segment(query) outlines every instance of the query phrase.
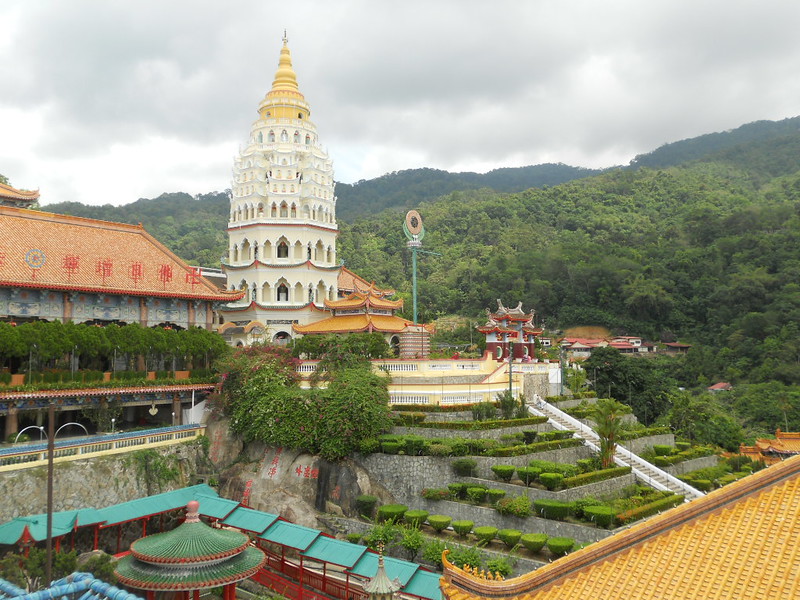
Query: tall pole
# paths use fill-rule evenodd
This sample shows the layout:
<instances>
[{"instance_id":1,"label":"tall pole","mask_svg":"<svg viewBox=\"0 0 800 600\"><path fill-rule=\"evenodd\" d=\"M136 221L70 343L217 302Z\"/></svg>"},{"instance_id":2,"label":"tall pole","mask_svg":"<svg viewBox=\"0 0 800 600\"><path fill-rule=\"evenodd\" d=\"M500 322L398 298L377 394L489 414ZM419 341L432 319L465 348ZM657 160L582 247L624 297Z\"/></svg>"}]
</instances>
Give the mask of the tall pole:
<instances>
[{"instance_id":1,"label":"tall pole","mask_svg":"<svg viewBox=\"0 0 800 600\"><path fill-rule=\"evenodd\" d=\"M53 548L52 539L53 511L54 448L55 436L55 404L51 402L48 408L48 443L47 484L47 510L46 553L45 576L45 585L49 586L52 581L52 552Z\"/></svg>"},{"instance_id":2,"label":"tall pole","mask_svg":"<svg viewBox=\"0 0 800 600\"><path fill-rule=\"evenodd\" d=\"M412 253L412 279L413 301L413 322L415 326L417 323L417 254L417 249L416 245L411 247Z\"/></svg>"},{"instance_id":3,"label":"tall pole","mask_svg":"<svg viewBox=\"0 0 800 600\"><path fill-rule=\"evenodd\" d=\"M508 389L509 395L513 397L512 384L513 359L514 345L514 341L509 341L509 347L508 370Z\"/></svg>"}]
</instances>

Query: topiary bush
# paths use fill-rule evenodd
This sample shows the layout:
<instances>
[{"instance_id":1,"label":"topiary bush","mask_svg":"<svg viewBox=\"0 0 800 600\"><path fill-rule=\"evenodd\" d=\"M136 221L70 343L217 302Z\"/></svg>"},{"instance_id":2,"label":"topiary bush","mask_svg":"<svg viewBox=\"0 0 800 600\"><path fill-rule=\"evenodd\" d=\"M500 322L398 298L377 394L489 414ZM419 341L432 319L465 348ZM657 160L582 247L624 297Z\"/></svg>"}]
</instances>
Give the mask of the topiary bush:
<instances>
[{"instance_id":1,"label":"topiary bush","mask_svg":"<svg viewBox=\"0 0 800 600\"><path fill-rule=\"evenodd\" d=\"M563 474L557 473L541 473L539 476L539 481L549 490L554 490L558 489L561 485L564 478Z\"/></svg>"},{"instance_id":2,"label":"topiary bush","mask_svg":"<svg viewBox=\"0 0 800 600\"><path fill-rule=\"evenodd\" d=\"M523 436L523 440L525 444L529 444L534 443L539 435L538 431L532 430L523 430L522 432Z\"/></svg>"},{"instance_id":3,"label":"topiary bush","mask_svg":"<svg viewBox=\"0 0 800 600\"><path fill-rule=\"evenodd\" d=\"M487 494L487 489L482 487L475 486L471 486L466 488L466 495L468 500L476 504L479 504L485 501Z\"/></svg>"},{"instance_id":4,"label":"topiary bush","mask_svg":"<svg viewBox=\"0 0 800 600\"><path fill-rule=\"evenodd\" d=\"M388 454L398 454L402 446L401 442L393 441L382 441L380 445L383 453Z\"/></svg>"},{"instance_id":5,"label":"topiary bush","mask_svg":"<svg viewBox=\"0 0 800 600\"><path fill-rule=\"evenodd\" d=\"M572 513L574 507L573 503L558 501L559 500L541 499L534 501L534 509L536 513L544 518L559 520L563 520Z\"/></svg>"},{"instance_id":6,"label":"topiary bush","mask_svg":"<svg viewBox=\"0 0 800 600\"><path fill-rule=\"evenodd\" d=\"M426 441L423 437L415 435L405 436L403 449L406 455L417 456L424 453L426 446Z\"/></svg>"},{"instance_id":7,"label":"topiary bush","mask_svg":"<svg viewBox=\"0 0 800 600\"><path fill-rule=\"evenodd\" d=\"M520 543L528 550L535 553L540 551L545 545L548 539L548 535L541 533L536 534L525 534L520 537Z\"/></svg>"},{"instance_id":8,"label":"topiary bush","mask_svg":"<svg viewBox=\"0 0 800 600\"><path fill-rule=\"evenodd\" d=\"M497 536L508 548L512 548L516 546L520 541L522 535L521 531L514 529L502 529L497 532Z\"/></svg>"},{"instance_id":9,"label":"topiary bush","mask_svg":"<svg viewBox=\"0 0 800 600\"><path fill-rule=\"evenodd\" d=\"M437 443L429 443L427 447L427 452L430 456L439 457L445 457L451 455L451 447L445 444L440 443L436 442Z\"/></svg>"},{"instance_id":10,"label":"topiary bush","mask_svg":"<svg viewBox=\"0 0 800 600\"><path fill-rule=\"evenodd\" d=\"M449 488L424 488L421 492L422 497L427 500L437 501L446 500L451 498L451 494Z\"/></svg>"},{"instance_id":11,"label":"topiary bush","mask_svg":"<svg viewBox=\"0 0 800 600\"><path fill-rule=\"evenodd\" d=\"M657 444L653 446L653 450L656 456L669 456L673 452L673 447L669 445Z\"/></svg>"},{"instance_id":12,"label":"topiary bush","mask_svg":"<svg viewBox=\"0 0 800 600\"><path fill-rule=\"evenodd\" d=\"M672 464L669 459L665 456L656 456L653 460L654 465L661 468L670 466Z\"/></svg>"},{"instance_id":13,"label":"topiary bush","mask_svg":"<svg viewBox=\"0 0 800 600\"><path fill-rule=\"evenodd\" d=\"M483 526L481 527L477 527L473 529L473 534L477 537L479 542L483 542L485 544L491 541L497 536L498 530L496 527L488 526Z\"/></svg>"},{"instance_id":14,"label":"topiary bush","mask_svg":"<svg viewBox=\"0 0 800 600\"><path fill-rule=\"evenodd\" d=\"M423 524L429 515L428 511L422 510L407 510L403 515L403 520L410 526L414 527L418 527Z\"/></svg>"},{"instance_id":15,"label":"topiary bush","mask_svg":"<svg viewBox=\"0 0 800 600\"><path fill-rule=\"evenodd\" d=\"M687 450L691 448L691 444L690 442L686 442L678 441L679 442L675 442L675 447L680 451L682 451Z\"/></svg>"},{"instance_id":16,"label":"topiary bush","mask_svg":"<svg viewBox=\"0 0 800 600\"><path fill-rule=\"evenodd\" d=\"M690 484L698 490L705 492L711 491L714 487L713 482L707 479L698 479L690 482Z\"/></svg>"},{"instance_id":17,"label":"topiary bush","mask_svg":"<svg viewBox=\"0 0 800 600\"><path fill-rule=\"evenodd\" d=\"M377 512L377 520L380 522L385 522L387 521L396 522L402 519L404 514L408 510L407 506L400 504L392 504L388 505L384 505L379 508Z\"/></svg>"},{"instance_id":18,"label":"topiary bush","mask_svg":"<svg viewBox=\"0 0 800 600\"><path fill-rule=\"evenodd\" d=\"M358 514L367 518L371 518L373 515L375 506L378 500L375 496L369 495L361 495L356 498L356 507Z\"/></svg>"},{"instance_id":19,"label":"topiary bush","mask_svg":"<svg viewBox=\"0 0 800 600\"><path fill-rule=\"evenodd\" d=\"M492 505L493 505L501 499L505 497L506 493L504 490L496 489L489 489L487 492L487 502Z\"/></svg>"},{"instance_id":20,"label":"topiary bush","mask_svg":"<svg viewBox=\"0 0 800 600\"><path fill-rule=\"evenodd\" d=\"M459 476L471 477L476 475L477 471L477 461L471 458L460 458L452 461L451 466L455 474Z\"/></svg>"},{"instance_id":21,"label":"topiary bush","mask_svg":"<svg viewBox=\"0 0 800 600\"><path fill-rule=\"evenodd\" d=\"M518 467L517 470L517 476L527 487L536 481L542 470L538 468L528 467Z\"/></svg>"},{"instance_id":22,"label":"topiary bush","mask_svg":"<svg viewBox=\"0 0 800 600\"><path fill-rule=\"evenodd\" d=\"M558 463L550 461L540 460L536 459L529 462L528 467L539 468L541 473L547 472L550 473L559 473L565 477L571 477L578 474L578 469L575 465L563 463Z\"/></svg>"},{"instance_id":23,"label":"topiary bush","mask_svg":"<svg viewBox=\"0 0 800 600\"><path fill-rule=\"evenodd\" d=\"M513 465L495 465L490 468L498 480L506 482L509 482L513 476L516 469Z\"/></svg>"},{"instance_id":24,"label":"topiary bush","mask_svg":"<svg viewBox=\"0 0 800 600\"><path fill-rule=\"evenodd\" d=\"M546 542L547 546L551 553L557 556L562 556L571 551L575 543L573 538L565 537L551 537Z\"/></svg>"},{"instance_id":25,"label":"topiary bush","mask_svg":"<svg viewBox=\"0 0 800 600\"><path fill-rule=\"evenodd\" d=\"M463 483L451 483L447 486L451 494L454 499L463 499L465 496L467 484Z\"/></svg>"},{"instance_id":26,"label":"topiary bush","mask_svg":"<svg viewBox=\"0 0 800 600\"><path fill-rule=\"evenodd\" d=\"M614 521L615 512L613 508L609 506L588 506L583 508L583 512L586 519L594 523L599 527L608 528Z\"/></svg>"},{"instance_id":27,"label":"topiary bush","mask_svg":"<svg viewBox=\"0 0 800 600\"><path fill-rule=\"evenodd\" d=\"M468 520L460 520L458 521L453 521L451 525L456 534L462 537L466 537L472 530L475 522Z\"/></svg>"},{"instance_id":28,"label":"topiary bush","mask_svg":"<svg viewBox=\"0 0 800 600\"><path fill-rule=\"evenodd\" d=\"M495 505L496 510L503 515L513 516L521 518L526 518L532 514L532 508L531 501L527 496L521 495L513 498L504 498L499 500Z\"/></svg>"},{"instance_id":29,"label":"topiary bush","mask_svg":"<svg viewBox=\"0 0 800 600\"><path fill-rule=\"evenodd\" d=\"M452 519L451 517L444 515L430 515L427 519L429 525L437 532L441 532L451 525Z\"/></svg>"}]
</instances>

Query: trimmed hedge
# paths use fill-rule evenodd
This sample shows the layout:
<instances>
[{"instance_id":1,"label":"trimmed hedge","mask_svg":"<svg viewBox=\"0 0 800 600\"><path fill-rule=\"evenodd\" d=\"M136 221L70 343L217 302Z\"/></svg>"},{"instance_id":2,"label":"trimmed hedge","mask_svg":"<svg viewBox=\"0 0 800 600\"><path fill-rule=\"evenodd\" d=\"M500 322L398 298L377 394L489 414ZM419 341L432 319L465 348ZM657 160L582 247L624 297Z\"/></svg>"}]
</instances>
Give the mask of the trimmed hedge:
<instances>
[{"instance_id":1,"label":"trimmed hedge","mask_svg":"<svg viewBox=\"0 0 800 600\"><path fill-rule=\"evenodd\" d=\"M523 518L530 516L532 513L532 508L531 501L526 495L522 495L511 498L504 498L498 501L495 505L495 509L502 515L508 515Z\"/></svg>"},{"instance_id":2,"label":"trimmed hedge","mask_svg":"<svg viewBox=\"0 0 800 600\"><path fill-rule=\"evenodd\" d=\"M378 508L377 517L377 521L382 522L388 521L395 522L401 520L408 509L407 506L400 504L392 504L388 505L384 505Z\"/></svg>"},{"instance_id":3,"label":"trimmed hedge","mask_svg":"<svg viewBox=\"0 0 800 600\"><path fill-rule=\"evenodd\" d=\"M474 503L479 504L484 502L486 498L487 494L487 489L483 487L475 486L469 486L466 490L466 495L468 500Z\"/></svg>"},{"instance_id":4,"label":"trimmed hedge","mask_svg":"<svg viewBox=\"0 0 800 600\"><path fill-rule=\"evenodd\" d=\"M570 477L563 478L562 485L566 488L572 488L625 475L631 473L631 466L626 467L617 467L584 473Z\"/></svg>"},{"instance_id":5,"label":"trimmed hedge","mask_svg":"<svg viewBox=\"0 0 800 600\"><path fill-rule=\"evenodd\" d=\"M546 543L548 548L554 555L559 556L565 555L571 551L575 543L573 538L565 537L549 537Z\"/></svg>"},{"instance_id":6,"label":"trimmed hedge","mask_svg":"<svg viewBox=\"0 0 800 600\"><path fill-rule=\"evenodd\" d=\"M613 507L599 505L601 506L590 506L584 507L583 512L585 517L596 524L600 527L607 528L614 522L615 515Z\"/></svg>"},{"instance_id":7,"label":"trimmed hedge","mask_svg":"<svg viewBox=\"0 0 800 600\"><path fill-rule=\"evenodd\" d=\"M529 467L517 467L517 475L520 480L527 486L528 486L536 481L541 473L541 469L537 468Z\"/></svg>"},{"instance_id":8,"label":"trimmed hedge","mask_svg":"<svg viewBox=\"0 0 800 600\"><path fill-rule=\"evenodd\" d=\"M553 491L560 487L564 477L561 473L549 473L545 472L540 474L539 481L549 490Z\"/></svg>"},{"instance_id":9,"label":"trimmed hedge","mask_svg":"<svg viewBox=\"0 0 800 600\"><path fill-rule=\"evenodd\" d=\"M496 527L489 526L475 527L472 533L478 538L479 542L485 542L487 543L491 541L497 536L498 530Z\"/></svg>"},{"instance_id":10,"label":"trimmed hedge","mask_svg":"<svg viewBox=\"0 0 800 600\"><path fill-rule=\"evenodd\" d=\"M547 422L547 417L532 416L527 418L505 420L497 419L478 421L457 421L435 422L426 422L407 426L433 429L456 430L468 430L475 431L497 429L529 425L541 424Z\"/></svg>"},{"instance_id":11,"label":"trimmed hedge","mask_svg":"<svg viewBox=\"0 0 800 600\"><path fill-rule=\"evenodd\" d=\"M429 515L428 511L422 510L407 510L403 516L403 520L409 525L413 527L419 527L427 519Z\"/></svg>"},{"instance_id":12,"label":"trimmed hedge","mask_svg":"<svg viewBox=\"0 0 800 600\"><path fill-rule=\"evenodd\" d=\"M534 508L535 512L544 518L559 520L563 520L573 512L574 508L574 503L555 500L544 499L534 500Z\"/></svg>"},{"instance_id":13,"label":"trimmed hedge","mask_svg":"<svg viewBox=\"0 0 800 600\"><path fill-rule=\"evenodd\" d=\"M361 541L361 537L362 537L360 533L350 533L346 535L346 537L347 541L353 544L357 544Z\"/></svg>"},{"instance_id":14,"label":"trimmed hedge","mask_svg":"<svg viewBox=\"0 0 800 600\"><path fill-rule=\"evenodd\" d=\"M497 538L501 540L508 548L512 548L516 546L519 542L522 535L521 531L514 529L502 529L497 532Z\"/></svg>"},{"instance_id":15,"label":"trimmed hedge","mask_svg":"<svg viewBox=\"0 0 800 600\"><path fill-rule=\"evenodd\" d=\"M527 444L502 448L497 448L487 452L487 456L507 457L512 456L518 456L540 452L564 448L574 447L583 445L583 440L576 438L569 438L571 439L557 440L546 442L538 442L531 444Z\"/></svg>"},{"instance_id":16,"label":"trimmed hedge","mask_svg":"<svg viewBox=\"0 0 800 600\"><path fill-rule=\"evenodd\" d=\"M492 505L500 500L505 497L507 491L498 489L489 489L487 492L487 502Z\"/></svg>"},{"instance_id":17,"label":"trimmed hedge","mask_svg":"<svg viewBox=\"0 0 800 600\"><path fill-rule=\"evenodd\" d=\"M617 441L623 441L658 435L662 435L671 433L671 430L667 427L648 427L650 428L633 429L620 432L617 437Z\"/></svg>"},{"instance_id":18,"label":"trimmed hedge","mask_svg":"<svg viewBox=\"0 0 800 600\"><path fill-rule=\"evenodd\" d=\"M467 484L465 483L449 483L447 487L451 494L453 498L464 498L466 492Z\"/></svg>"},{"instance_id":19,"label":"trimmed hedge","mask_svg":"<svg viewBox=\"0 0 800 600\"><path fill-rule=\"evenodd\" d=\"M448 405L411 404L392 406L392 412L413 412L436 413L468 412L478 403L470 403L472 404Z\"/></svg>"},{"instance_id":20,"label":"trimmed hedge","mask_svg":"<svg viewBox=\"0 0 800 600\"><path fill-rule=\"evenodd\" d=\"M699 491L708 492L713 490L714 486L712 481L707 479L698 479L696 480L691 480L689 483Z\"/></svg>"},{"instance_id":21,"label":"trimmed hedge","mask_svg":"<svg viewBox=\"0 0 800 600\"><path fill-rule=\"evenodd\" d=\"M667 445L657 444L653 446L653 450L656 456L669 456L673 451L673 446Z\"/></svg>"},{"instance_id":22,"label":"trimmed hedge","mask_svg":"<svg viewBox=\"0 0 800 600\"><path fill-rule=\"evenodd\" d=\"M380 443L381 451L386 454L398 454L403 445L399 442L395 441L383 441Z\"/></svg>"},{"instance_id":23,"label":"trimmed hedge","mask_svg":"<svg viewBox=\"0 0 800 600\"><path fill-rule=\"evenodd\" d=\"M451 493L449 489L445 488L426 488L422 490L421 495L424 499L429 500L436 501L447 500L451 498Z\"/></svg>"},{"instance_id":24,"label":"trimmed hedge","mask_svg":"<svg viewBox=\"0 0 800 600\"><path fill-rule=\"evenodd\" d=\"M428 523L436 532L440 532L449 527L452 522L452 518L448 516L444 515L429 515L427 519Z\"/></svg>"},{"instance_id":25,"label":"trimmed hedge","mask_svg":"<svg viewBox=\"0 0 800 600\"><path fill-rule=\"evenodd\" d=\"M642 506L619 513L614 517L618 525L622 525L657 513L664 510L671 508L684 502L684 496L676 494L660 498L652 502Z\"/></svg>"},{"instance_id":26,"label":"trimmed hedge","mask_svg":"<svg viewBox=\"0 0 800 600\"><path fill-rule=\"evenodd\" d=\"M456 475L470 477L475 475L477 471L477 461L470 458L463 458L452 461L451 466Z\"/></svg>"},{"instance_id":27,"label":"trimmed hedge","mask_svg":"<svg viewBox=\"0 0 800 600\"><path fill-rule=\"evenodd\" d=\"M540 551L545 545L548 539L546 534L539 533L537 534L525 534L520 537L520 543L528 550L535 553Z\"/></svg>"},{"instance_id":28,"label":"trimmed hedge","mask_svg":"<svg viewBox=\"0 0 800 600\"><path fill-rule=\"evenodd\" d=\"M557 462L534 459L529 462L527 466L541 469L541 473L557 473L562 475L565 477L571 477L578 474L578 469L575 465L564 463L555 463Z\"/></svg>"},{"instance_id":29,"label":"trimmed hedge","mask_svg":"<svg viewBox=\"0 0 800 600\"><path fill-rule=\"evenodd\" d=\"M506 482L510 481L514 474L516 467L512 465L495 465L490 468L498 480Z\"/></svg>"},{"instance_id":30,"label":"trimmed hedge","mask_svg":"<svg viewBox=\"0 0 800 600\"><path fill-rule=\"evenodd\" d=\"M453 521L451 525L456 534L461 537L465 537L471 532L475 522L468 520L460 520L458 521Z\"/></svg>"},{"instance_id":31,"label":"trimmed hedge","mask_svg":"<svg viewBox=\"0 0 800 600\"><path fill-rule=\"evenodd\" d=\"M356 507L358 514L366 517L371 518L374 512L375 506L377 502L377 497L369 495L361 495L356 498Z\"/></svg>"}]
</instances>

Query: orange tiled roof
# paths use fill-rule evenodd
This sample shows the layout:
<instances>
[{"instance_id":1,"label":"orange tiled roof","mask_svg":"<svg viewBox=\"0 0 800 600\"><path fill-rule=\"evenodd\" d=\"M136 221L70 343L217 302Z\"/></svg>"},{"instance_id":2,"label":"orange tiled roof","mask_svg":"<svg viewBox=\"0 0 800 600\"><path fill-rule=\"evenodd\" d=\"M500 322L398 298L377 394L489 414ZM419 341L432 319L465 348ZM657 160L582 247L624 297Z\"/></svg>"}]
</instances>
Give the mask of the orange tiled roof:
<instances>
[{"instance_id":1,"label":"orange tiled roof","mask_svg":"<svg viewBox=\"0 0 800 600\"><path fill-rule=\"evenodd\" d=\"M777 430L775 439L757 439L754 445L763 452L772 452L780 454L800 454L800 432L784 432Z\"/></svg>"},{"instance_id":2,"label":"orange tiled roof","mask_svg":"<svg viewBox=\"0 0 800 600\"><path fill-rule=\"evenodd\" d=\"M470 600L479 598L533 600L571 600L581 598L640 600L751 599L789 600L800 597L800 518L800 456L796 456L638 524L527 574L501 582L478 579L447 563L441 583L445 600Z\"/></svg>"},{"instance_id":3,"label":"orange tiled roof","mask_svg":"<svg viewBox=\"0 0 800 600\"><path fill-rule=\"evenodd\" d=\"M8 207L0 207L0 286L63 290L229 301L242 297L243 292L221 292L139 226L88 219Z\"/></svg>"},{"instance_id":4,"label":"orange tiled roof","mask_svg":"<svg viewBox=\"0 0 800 600\"><path fill-rule=\"evenodd\" d=\"M400 333L407 325L412 325L411 321L394 316L366 314L333 316L304 326L300 325L293 325L293 330L298 333L305 334L346 333L354 332L373 331L385 333Z\"/></svg>"},{"instance_id":5,"label":"orange tiled roof","mask_svg":"<svg viewBox=\"0 0 800 600\"><path fill-rule=\"evenodd\" d=\"M21 201L25 203L32 203L39 199L40 195L38 190L34 191L19 190L9 185L0 183L0 199L15 202Z\"/></svg>"},{"instance_id":6,"label":"orange tiled roof","mask_svg":"<svg viewBox=\"0 0 800 600\"><path fill-rule=\"evenodd\" d=\"M326 299L324 303L327 308L332 309L350 309L364 307L370 307L380 309L388 309L395 310L403 307L403 300L394 301L375 294L372 290L368 290L366 293L357 291L350 294L347 297L335 300L330 300Z\"/></svg>"},{"instance_id":7,"label":"orange tiled roof","mask_svg":"<svg viewBox=\"0 0 800 600\"><path fill-rule=\"evenodd\" d=\"M396 291L392 289L383 289L377 288L371 283L356 274L345 267L342 266L338 276L337 285L339 292L349 293L357 291L364 292L371 290L377 295L384 296L392 296Z\"/></svg>"}]
</instances>

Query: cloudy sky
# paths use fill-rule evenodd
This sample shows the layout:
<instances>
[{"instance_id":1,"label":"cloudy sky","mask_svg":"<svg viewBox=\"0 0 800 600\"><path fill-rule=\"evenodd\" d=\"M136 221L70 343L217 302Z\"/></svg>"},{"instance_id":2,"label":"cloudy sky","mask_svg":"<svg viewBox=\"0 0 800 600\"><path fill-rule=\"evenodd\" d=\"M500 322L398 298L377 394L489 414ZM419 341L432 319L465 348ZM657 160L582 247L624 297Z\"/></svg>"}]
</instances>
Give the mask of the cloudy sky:
<instances>
[{"instance_id":1,"label":"cloudy sky","mask_svg":"<svg viewBox=\"0 0 800 600\"><path fill-rule=\"evenodd\" d=\"M233 0L223 1L124 0L2 0L0 8L0 171L17 187L41 190L43 204L65 201L122 204L172 191L199 193L229 188L231 160L247 137L258 103L271 86L285 28L302 92L312 107L312 118L333 159L338 181L353 182L397 170L421 167L483 172L498 167L558 162L590 168L626 164L636 155L666 143L763 119L775 120L800 115L800 3L795 0L585 0L438 0L393 2L374 0Z\"/></svg>"}]
</instances>

